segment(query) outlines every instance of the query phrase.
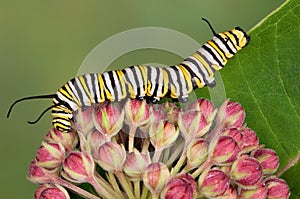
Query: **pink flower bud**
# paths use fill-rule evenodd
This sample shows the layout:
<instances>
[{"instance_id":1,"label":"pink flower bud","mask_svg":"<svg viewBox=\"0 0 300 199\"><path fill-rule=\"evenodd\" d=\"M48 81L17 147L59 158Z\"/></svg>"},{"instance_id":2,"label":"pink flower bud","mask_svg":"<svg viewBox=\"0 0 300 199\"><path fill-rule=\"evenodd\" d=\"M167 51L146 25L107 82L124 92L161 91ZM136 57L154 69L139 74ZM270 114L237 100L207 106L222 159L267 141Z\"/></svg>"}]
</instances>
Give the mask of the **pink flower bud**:
<instances>
[{"instance_id":1,"label":"pink flower bud","mask_svg":"<svg viewBox=\"0 0 300 199\"><path fill-rule=\"evenodd\" d=\"M144 185L151 191L152 195L158 195L163 187L168 180L170 176L170 174L168 168L163 163L159 162L157 163L152 163L144 170L143 179Z\"/></svg>"},{"instance_id":2,"label":"pink flower bud","mask_svg":"<svg viewBox=\"0 0 300 199\"><path fill-rule=\"evenodd\" d=\"M231 184L229 188L223 195L223 196L217 198L220 199L236 199L238 198L237 193L236 187L235 189Z\"/></svg>"},{"instance_id":3,"label":"pink flower bud","mask_svg":"<svg viewBox=\"0 0 300 199\"><path fill-rule=\"evenodd\" d=\"M178 174L170 179L167 183L164 189L161 194L161 198L164 199L191 199L195 198L196 194L196 188L197 188L195 180L193 179L191 175L187 174Z\"/></svg>"},{"instance_id":4,"label":"pink flower bud","mask_svg":"<svg viewBox=\"0 0 300 199\"><path fill-rule=\"evenodd\" d=\"M41 184L46 183L50 183L54 182L54 180L58 178L58 171L57 169L51 170L41 167L37 165L37 161L35 160L33 160L30 165L28 173L29 173L29 177L28 178L31 182Z\"/></svg>"},{"instance_id":5,"label":"pink flower bud","mask_svg":"<svg viewBox=\"0 0 300 199\"><path fill-rule=\"evenodd\" d=\"M245 114L244 110L240 104L236 102L228 102L228 100L223 103L223 105L219 108L218 115L218 121L223 123L225 128L229 128L229 127L233 128L237 128L241 126L243 123L245 118ZM226 104L226 108L225 106Z\"/></svg>"},{"instance_id":6,"label":"pink flower bud","mask_svg":"<svg viewBox=\"0 0 300 199\"><path fill-rule=\"evenodd\" d=\"M279 159L276 152L273 150L272 149L262 148L263 149L259 149L253 152L253 157L257 159L260 163L262 167L264 176L265 175L269 175L272 174L276 172L279 166Z\"/></svg>"},{"instance_id":7,"label":"pink flower bud","mask_svg":"<svg viewBox=\"0 0 300 199\"><path fill-rule=\"evenodd\" d=\"M65 150L62 144L58 143L42 142L42 144L37 151L36 156L36 163L37 165L45 168L52 169L59 167L62 163L65 157Z\"/></svg>"},{"instance_id":8,"label":"pink flower bud","mask_svg":"<svg viewBox=\"0 0 300 199\"><path fill-rule=\"evenodd\" d=\"M127 175L133 181L137 181L142 180L144 171L148 166L151 162L150 156L149 153L141 153L135 149L134 150L134 151L128 154L127 154L123 169L124 171Z\"/></svg>"},{"instance_id":9,"label":"pink flower bud","mask_svg":"<svg viewBox=\"0 0 300 199\"><path fill-rule=\"evenodd\" d=\"M187 163L191 169L195 168L199 166L207 159L208 151L208 142L201 138L198 138L194 140L188 145L187 152Z\"/></svg>"},{"instance_id":10,"label":"pink flower bud","mask_svg":"<svg viewBox=\"0 0 300 199\"><path fill-rule=\"evenodd\" d=\"M41 185L36 191L34 195L34 198L37 199L70 199L70 197L66 189L61 186L57 184L43 184L45 185Z\"/></svg>"},{"instance_id":11,"label":"pink flower bud","mask_svg":"<svg viewBox=\"0 0 300 199\"><path fill-rule=\"evenodd\" d=\"M95 114L93 114L94 123L97 130L106 135L109 137L111 137L115 135L119 132L123 125L124 117L124 108L120 113L120 110L115 106L110 103L108 103L100 108Z\"/></svg>"},{"instance_id":12,"label":"pink flower bud","mask_svg":"<svg viewBox=\"0 0 300 199\"><path fill-rule=\"evenodd\" d=\"M133 99L134 100L129 99L126 103L124 108L125 110L126 120L125 120L129 126L132 122L133 123L137 126L140 126L145 125L149 122L151 114L152 114L152 109L146 102L146 100L141 101Z\"/></svg>"},{"instance_id":13,"label":"pink flower bud","mask_svg":"<svg viewBox=\"0 0 300 199\"><path fill-rule=\"evenodd\" d=\"M229 188L230 182L229 184L229 179L226 174L222 171L217 169L211 169L207 172L204 172L200 175L198 183L200 194L202 194L208 198L212 198L217 197L225 195L224 194Z\"/></svg>"},{"instance_id":14,"label":"pink flower bud","mask_svg":"<svg viewBox=\"0 0 300 199\"><path fill-rule=\"evenodd\" d=\"M266 199L267 197L267 189L265 185L263 183L262 185L257 187L258 188L252 189L241 189L240 194L239 192L239 197L237 198L242 199Z\"/></svg>"},{"instance_id":15,"label":"pink flower bud","mask_svg":"<svg viewBox=\"0 0 300 199\"><path fill-rule=\"evenodd\" d=\"M97 157L96 156L98 152L99 147L107 141L105 135L100 132L96 130L92 131L87 135L87 141L92 153L93 157Z\"/></svg>"},{"instance_id":16,"label":"pink flower bud","mask_svg":"<svg viewBox=\"0 0 300 199\"><path fill-rule=\"evenodd\" d=\"M149 130L150 140L154 147L160 149L168 147L171 144L176 140L179 134L179 131L174 125L167 121L166 122L162 121L158 122L160 123L155 123L152 125L151 125Z\"/></svg>"},{"instance_id":17,"label":"pink flower bud","mask_svg":"<svg viewBox=\"0 0 300 199\"><path fill-rule=\"evenodd\" d=\"M92 106L88 106L90 107L84 107L79 109L75 115L74 113L74 120L75 128L78 132L79 131L85 135L91 131L94 127L93 117L92 116L95 110L96 109Z\"/></svg>"},{"instance_id":18,"label":"pink flower bud","mask_svg":"<svg viewBox=\"0 0 300 199\"><path fill-rule=\"evenodd\" d=\"M222 135L231 137L232 138L235 140L240 148L243 146L244 138L243 140L243 135L238 129L234 128L227 128L229 129L225 129L222 131Z\"/></svg>"},{"instance_id":19,"label":"pink flower bud","mask_svg":"<svg viewBox=\"0 0 300 199\"><path fill-rule=\"evenodd\" d=\"M83 152L73 151L66 158L63 164L63 169L61 175L66 179L72 182L79 183L89 182L93 175L94 169L95 167L94 162L92 158L89 154Z\"/></svg>"},{"instance_id":20,"label":"pink flower bud","mask_svg":"<svg viewBox=\"0 0 300 199\"><path fill-rule=\"evenodd\" d=\"M121 171L124 163L126 159L126 152L122 144L122 146L114 142L106 142L106 143L100 146L97 154L95 160L99 165L101 167L105 170L110 172Z\"/></svg>"},{"instance_id":21,"label":"pink flower bud","mask_svg":"<svg viewBox=\"0 0 300 199\"><path fill-rule=\"evenodd\" d=\"M154 121L152 122L156 123L160 123L158 122L165 120L165 115L163 111L164 110L159 109L155 109L154 111L153 109L153 115ZM159 108L161 107L156 107Z\"/></svg>"},{"instance_id":22,"label":"pink flower bud","mask_svg":"<svg viewBox=\"0 0 300 199\"><path fill-rule=\"evenodd\" d=\"M179 113L178 121L178 125L186 141L188 142L192 139L196 137L200 137L207 133L207 132L211 126L211 123L207 123L200 111L193 110L189 110L191 111L183 112Z\"/></svg>"},{"instance_id":23,"label":"pink flower bud","mask_svg":"<svg viewBox=\"0 0 300 199\"><path fill-rule=\"evenodd\" d=\"M230 163L231 164L237 157L240 151L240 149L237 143L232 137L226 136L220 136L217 141L217 142L212 144L209 151L213 151L211 153L211 158L216 162L214 163L219 164L226 165L226 163Z\"/></svg>"},{"instance_id":24,"label":"pink flower bud","mask_svg":"<svg viewBox=\"0 0 300 199\"><path fill-rule=\"evenodd\" d=\"M268 178L265 181L266 186L268 191L267 194L267 198L274 199L288 199L290 195L290 193L289 188L286 182L282 179L275 177L272 176Z\"/></svg>"},{"instance_id":25,"label":"pink flower bud","mask_svg":"<svg viewBox=\"0 0 300 199\"><path fill-rule=\"evenodd\" d=\"M238 159L233 162L231 169L230 176L232 180L233 180L239 185L243 188L248 189L254 189L261 185L262 183L262 179L263 175L262 172L262 168L259 162L255 158L244 155L245 156L240 156Z\"/></svg>"},{"instance_id":26,"label":"pink flower bud","mask_svg":"<svg viewBox=\"0 0 300 199\"><path fill-rule=\"evenodd\" d=\"M53 128L52 129L51 128L45 137L45 140L49 142L60 143L63 145L66 151L67 152L71 152L76 146L78 142L78 137L76 132L74 131L70 131L67 133L61 132Z\"/></svg>"},{"instance_id":27,"label":"pink flower bud","mask_svg":"<svg viewBox=\"0 0 300 199\"><path fill-rule=\"evenodd\" d=\"M208 123L209 122L213 120L216 114L215 109L215 108L212 102L206 99L199 99L195 101L192 104L187 107L187 110L196 110L200 111Z\"/></svg>"},{"instance_id":28,"label":"pink flower bud","mask_svg":"<svg viewBox=\"0 0 300 199\"><path fill-rule=\"evenodd\" d=\"M243 153L247 153L253 150L258 148L259 144L259 141L257 136L255 132L249 128L246 128L241 131L241 132L243 136L243 140L242 151Z\"/></svg>"}]
</instances>

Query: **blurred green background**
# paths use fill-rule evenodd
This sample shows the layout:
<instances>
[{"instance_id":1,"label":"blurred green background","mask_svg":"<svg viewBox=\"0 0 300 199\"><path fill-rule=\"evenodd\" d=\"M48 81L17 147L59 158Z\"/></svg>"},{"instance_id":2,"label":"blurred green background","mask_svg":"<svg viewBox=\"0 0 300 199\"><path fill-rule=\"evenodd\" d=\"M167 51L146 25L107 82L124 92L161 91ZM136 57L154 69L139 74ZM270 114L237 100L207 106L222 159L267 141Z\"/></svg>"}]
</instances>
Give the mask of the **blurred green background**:
<instances>
[{"instance_id":1,"label":"blurred green background","mask_svg":"<svg viewBox=\"0 0 300 199\"><path fill-rule=\"evenodd\" d=\"M52 104L50 100L37 100L23 103L16 106L10 119L6 119L6 112L13 101L21 97L33 95L53 93L64 83L77 74L80 65L91 50L102 41L113 35L126 30L139 27L162 27L172 29L183 33L196 40L201 44L211 38L211 33L207 26L200 20L203 16L209 19L217 31L222 31L238 25L247 31L284 1L282 0L225 0L197 1L193 0L185 1L143 1L139 0L125 1L75 0L61 1L56 0L48 1L6 1L0 0L0 66L1 70L0 87L2 92L0 101L1 149L0 177L1 183L0 189L1 198L32 198L34 191L37 186L29 182L26 178L28 166L48 129L52 127L50 112L36 125L27 125L26 120L33 120L47 107ZM126 66L131 64L146 63L152 63L175 64L181 59L177 56L157 50L140 50L121 57L113 64Z\"/></svg>"}]
</instances>

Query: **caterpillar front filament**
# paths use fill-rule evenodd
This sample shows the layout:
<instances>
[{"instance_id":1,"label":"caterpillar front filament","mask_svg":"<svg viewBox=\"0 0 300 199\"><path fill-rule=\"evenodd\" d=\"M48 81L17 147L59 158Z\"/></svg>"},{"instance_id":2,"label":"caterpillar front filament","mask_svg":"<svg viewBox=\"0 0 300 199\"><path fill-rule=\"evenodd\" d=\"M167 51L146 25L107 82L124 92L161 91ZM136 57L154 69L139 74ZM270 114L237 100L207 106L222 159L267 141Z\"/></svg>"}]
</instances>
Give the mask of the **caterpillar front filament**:
<instances>
[{"instance_id":1,"label":"caterpillar front filament","mask_svg":"<svg viewBox=\"0 0 300 199\"><path fill-rule=\"evenodd\" d=\"M167 96L182 102L188 101L188 96L194 89L206 86L213 87L215 84L214 75L215 71L222 69L230 58L249 43L250 38L241 28L236 27L229 31L222 32L217 34L213 29L208 21L204 19L209 25L214 35L212 39L207 42L193 54L177 65L162 68L151 66L137 65L128 67L121 70L108 71L101 74L92 73L78 76L65 83L55 94L22 98L14 102L9 109L7 116L8 118L14 105L19 102L24 100L40 98L53 98L52 115L52 123L57 130L64 132L68 132L71 128L71 122L73 118L73 112L84 106L88 106L106 101L120 101L128 97L133 99L146 100L153 103L157 103L162 98Z\"/></svg>"}]
</instances>

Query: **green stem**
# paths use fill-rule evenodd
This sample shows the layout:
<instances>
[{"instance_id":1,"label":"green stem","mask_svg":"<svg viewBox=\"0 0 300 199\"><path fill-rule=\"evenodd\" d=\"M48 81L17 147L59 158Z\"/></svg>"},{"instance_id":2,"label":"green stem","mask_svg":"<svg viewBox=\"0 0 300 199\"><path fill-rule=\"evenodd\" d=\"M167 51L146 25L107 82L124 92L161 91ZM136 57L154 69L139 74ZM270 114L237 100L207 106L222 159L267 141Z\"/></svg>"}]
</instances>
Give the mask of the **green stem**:
<instances>
[{"instance_id":1,"label":"green stem","mask_svg":"<svg viewBox=\"0 0 300 199\"><path fill-rule=\"evenodd\" d=\"M140 199L141 195L140 190L140 181L135 181L134 184L134 194L136 198L136 199Z\"/></svg>"},{"instance_id":2,"label":"green stem","mask_svg":"<svg viewBox=\"0 0 300 199\"><path fill-rule=\"evenodd\" d=\"M144 141L142 151L142 153L146 153L148 150L150 143L150 142L149 138L145 138Z\"/></svg>"},{"instance_id":3,"label":"green stem","mask_svg":"<svg viewBox=\"0 0 300 199\"><path fill-rule=\"evenodd\" d=\"M129 134L128 149L129 153L132 152L133 152L134 144L134 138L137 127L134 123L131 123L130 128Z\"/></svg>"},{"instance_id":4,"label":"green stem","mask_svg":"<svg viewBox=\"0 0 300 199\"><path fill-rule=\"evenodd\" d=\"M175 151L173 151L171 156L165 164L168 166L172 164L176 159L179 155L183 149L183 144L179 145L181 146L176 147Z\"/></svg>"},{"instance_id":5,"label":"green stem","mask_svg":"<svg viewBox=\"0 0 300 199\"><path fill-rule=\"evenodd\" d=\"M163 150L163 148L161 148L155 147L154 156L153 154L152 162L158 162L160 157Z\"/></svg>"},{"instance_id":6,"label":"green stem","mask_svg":"<svg viewBox=\"0 0 300 199\"><path fill-rule=\"evenodd\" d=\"M90 184L93 185L93 186L98 194L98 195L102 196L106 198L115 198L113 197L121 198L119 197L118 196L118 195L114 193L112 194L107 190L101 186L98 182L95 177L92 177L89 181Z\"/></svg>"},{"instance_id":7,"label":"green stem","mask_svg":"<svg viewBox=\"0 0 300 199\"><path fill-rule=\"evenodd\" d=\"M211 167L213 163L213 161L211 160L207 160L207 161L203 163L200 167L191 174L194 179L198 176L207 168Z\"/></svg>"},{"instance_id":8,"label":"green stem","mask_svg":"<svg viewBox=\"0 0 300 199\"><path fill-rule=\"evenodd\" d=\"M171 176L175 175L179 171L186 159L186 154L187 148L186 146L188 145L185 145L182 153L180 158L176 164L171 171Z\"/></svg>"},{"instance_id":9,"label":"green stem","mask_svg":"<svg viewBox=\"0 0 300 199\"><path fill-rule=\"evenodd\" d=\"M60 184L60 185L69 189L73 191L79 195L85 197L83 198L94 199L100 199L100 197L98 197L92 194L69 182L62 179L58 178L55 183Z\"/></svg>"},{"instance_id":10,"label":"green stem","mask_svg":"<svg viewBox=\"0 0 300 199\"><path fill-rule=\"evenodd\" d=\"M120 196L124 196L123 195L122 191L121 191L116 179L114 174L112 172L108 172L107 179L108 177L109 182L112 186L114 190L111 191L115 192L113 191L117 192Z\"/></svg>"},{"instance_id":11,"label":"green stem","mask_svg":"<svg viewBox=\"0 0 300 199\"><path fill-rule=\"evenodd\" d=\"M141 199L147 199L147 194L148 196L149 191L144 185L142 191Z\"/></svg>"},{"instance_id":12,"label":"green stem","mask_svg":"<svg viewBox=\"0 0 300 199\"><path fill-rule=\"evenodd\" d=\"M119 181L123 188L126 194L128 195L129 199L135 199L135 196L134 196L132 187L130 183L129 183L124 175L125 174L121 171L117 171L116 174L119 180Z\"/></svg>"}]
</instances>

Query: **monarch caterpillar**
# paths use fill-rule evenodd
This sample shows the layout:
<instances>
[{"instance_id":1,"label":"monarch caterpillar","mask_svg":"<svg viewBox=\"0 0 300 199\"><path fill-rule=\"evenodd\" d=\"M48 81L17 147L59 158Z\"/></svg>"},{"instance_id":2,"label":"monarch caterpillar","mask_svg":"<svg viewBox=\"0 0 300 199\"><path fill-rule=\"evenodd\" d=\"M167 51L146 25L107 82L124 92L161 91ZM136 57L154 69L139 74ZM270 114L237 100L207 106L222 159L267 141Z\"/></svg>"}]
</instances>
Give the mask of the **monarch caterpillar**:
<instances>
[{"instance_id":1,"label":"monarch caterpillar","mask_svg":"<svg viewBox=\"0 0 300 199\"><path fill-rule=\"evenodd\" d=\"M164 68L160 68L152 66L137 65L128 67L121 70L116 70L105 72L101 74L92 73L78 76L65 83L55 94L26 97L15 101L11 106L6 117L9 117L11 111L15 104L21 101L32 99L45 98L53 98L53 105L45 110L36 121L28 123L36 123L47 110L52 109L52 122L55 129L64 132L68 132L71 128L71 122L73 118L73 112L84 106L88 106L106 101L120 101L128 96L133 99L135 98L141 100L146 99L152 103L156 103L163 97L168 96L181 102L187 102L189 93L194 89L206 86L212 87L215 85L214 76L215 71L223 68L229 58L230 58L249 43L250 38L241 28L236 27L229 31L222 32L217 34L207 20L203 19L209 26L214 36L192 55L187 58L180 64Z\"/></svg>"}]
</instances>

